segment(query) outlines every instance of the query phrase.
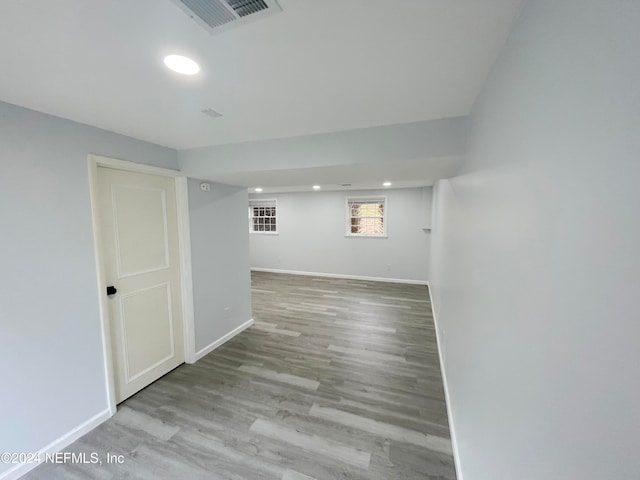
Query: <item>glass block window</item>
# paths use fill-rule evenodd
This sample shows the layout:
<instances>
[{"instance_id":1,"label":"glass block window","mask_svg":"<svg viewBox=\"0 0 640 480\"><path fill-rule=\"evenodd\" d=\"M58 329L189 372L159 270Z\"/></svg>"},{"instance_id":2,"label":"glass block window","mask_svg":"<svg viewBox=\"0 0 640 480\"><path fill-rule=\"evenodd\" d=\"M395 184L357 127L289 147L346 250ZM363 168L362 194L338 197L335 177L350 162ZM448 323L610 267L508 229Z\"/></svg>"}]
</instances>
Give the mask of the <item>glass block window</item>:
<instances>
[{"instance_id":1,"label":"glass block window","mask_svg":"<svg viewBox=\"0 0 640 480\"><path fill-rule=\"evenodd\" d=\"M277 233L277 209L276 200L249 200L249 222L250 232L255 233Z\"/></svg>"},{"instance_id":2,"label":"glass block window","mask_svg":"<svg viewBox=\"0 0 640 480\"><path fill-rule=\"evenodd\" d=\"M346 234L350 236L386 236L386 197L372 198L362 198L352 197L347 199L347 230Z\"/></svg>"}]
</instances>

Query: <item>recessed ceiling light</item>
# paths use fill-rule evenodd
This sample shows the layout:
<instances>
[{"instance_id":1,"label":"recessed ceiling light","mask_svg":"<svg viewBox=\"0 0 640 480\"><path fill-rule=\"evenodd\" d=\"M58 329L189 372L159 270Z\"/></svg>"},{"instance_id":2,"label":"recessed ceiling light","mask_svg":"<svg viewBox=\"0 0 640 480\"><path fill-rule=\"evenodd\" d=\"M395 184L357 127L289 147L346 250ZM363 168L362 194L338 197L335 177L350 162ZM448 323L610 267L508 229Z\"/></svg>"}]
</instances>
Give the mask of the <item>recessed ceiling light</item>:
<instances>
[{"instance_id":1,"label":"recessed ceiling light","mask_svg":"<svg viewBox=\"0 0 640 480\"><path fill-rule=\"evenodd\" d=\"M393 184L391 182L387 181L383 183L383 186L385 187L389 187Z\"/></svg>"},{"instance_id":2,"label":"recessed ceiling light","mask_svg":"<svg viewBox=\"0 0 640 480\"><path fill-rule=\"evenodd\" d=\"M264 190L260 187L258 187L254 189L255 192L260 193Z\"/></svg>"},{"instance_id":3,"label":"recessed ceiling light","mask_svg":"<svg viewBox=\"0 0 640 480\"><path fill-rule=\"evenodd\" d=\"M313 188L314 190L318 190L322 187L319 185L313 185L312 189Z\"/></svg>"},{"instance_id":4,"label":"recessed ceiling light","mask_svg":"<svg viewBox=\"0 0 640 480\"><path fill-rule=\"evenodd\" d=\"M165 65L170 69L178 73L186 75L193 75L199 72L200 68L198 64L193 60L189 58L179 55L170 55L166 57L165 56L164 61Z\"/></svg>"}]
</instances>

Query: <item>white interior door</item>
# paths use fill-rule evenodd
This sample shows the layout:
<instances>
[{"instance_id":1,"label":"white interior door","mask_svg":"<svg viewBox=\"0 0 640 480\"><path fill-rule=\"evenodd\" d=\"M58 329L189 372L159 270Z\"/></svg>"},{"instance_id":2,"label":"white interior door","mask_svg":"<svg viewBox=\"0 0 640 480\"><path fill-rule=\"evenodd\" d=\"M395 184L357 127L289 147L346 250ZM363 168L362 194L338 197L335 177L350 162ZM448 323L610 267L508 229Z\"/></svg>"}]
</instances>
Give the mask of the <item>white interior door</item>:
<instances>
[{"instance_id":1,"label":"white interior door","mask_svg":"<svg viewBox=\"0 0 640 480\"><path fill-rule=\"evenodd\" d=\"M184 337L182 316L175 178L98 167L98 204L103 255L107 285L115 287L116 292L108 295L108 303L116 402L121 402L163 375L184 362Z\"/></svg>"}]
</instances>

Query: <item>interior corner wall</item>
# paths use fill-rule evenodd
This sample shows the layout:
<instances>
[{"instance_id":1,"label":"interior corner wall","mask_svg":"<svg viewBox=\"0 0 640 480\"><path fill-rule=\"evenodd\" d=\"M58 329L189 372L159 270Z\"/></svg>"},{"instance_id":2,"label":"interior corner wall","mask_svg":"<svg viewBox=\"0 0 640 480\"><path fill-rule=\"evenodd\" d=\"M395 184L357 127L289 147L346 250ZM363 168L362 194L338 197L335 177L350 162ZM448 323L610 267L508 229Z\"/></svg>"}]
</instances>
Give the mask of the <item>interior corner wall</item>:
<instances>
[{"instance_id":1,"label":"interior corner wall","mask_svg":"<svg viewBox=\"0 0 640 480\"><path fill-rule=\"evenodd\" d=\"M640 216L640 61L640 2L624 0L528 0L471 116L468 158L459 176L437 184L431 282L463 480L624 479L640 478L640 456L637 451L640 428L640 386L638 379L640 325L637 297L640 290Z\"/></svg>"},{"instance_id":2,"label":"interior corner wall","mask_svg":"<svg viewBox=\"0 0 640 480\"><path fill-rule=\"evenodd\" d=\"M246 188L231 186L209 182L211 187L210 191L201 191L200 186L201 180L188 179L191 239L192 273L193 281L196 352L204 349L251 319L251 289L247 216L248 193Z\"/></svg>"},{"instance_id":3,"label":"interior corner wall","mask_svg":"<svg viewBox=\"0 0 640 480\"><path fill-rule=\"evenodd\" d=\"M406 280L421 282L427 281L430 233L422 229L430 220L431 188L426 188L427 198L421 188L349 191L294 193L251 195L251 198L277 199L278 235L250 233L251 257L251 267L278 270ZM387 196L387 238L346 237L346 198L353 196Z\"/></svg>"},{"instance_id":4,"label":"interior corner wall","mask_svg":"<svg viewBox=\"0 0 640 480\"><path fill-rule=\"evenodd\" d=\"M108 408L102 346L88 177L88 154L96 154L174 169L178 168L176 151L102 130L0 102L0 218L2 222L2 247L0 251L0 363L2 367L0 402L0 452L35 452ZM14 465L0 462L0 477Z\"/></svg>"}]
</instances>

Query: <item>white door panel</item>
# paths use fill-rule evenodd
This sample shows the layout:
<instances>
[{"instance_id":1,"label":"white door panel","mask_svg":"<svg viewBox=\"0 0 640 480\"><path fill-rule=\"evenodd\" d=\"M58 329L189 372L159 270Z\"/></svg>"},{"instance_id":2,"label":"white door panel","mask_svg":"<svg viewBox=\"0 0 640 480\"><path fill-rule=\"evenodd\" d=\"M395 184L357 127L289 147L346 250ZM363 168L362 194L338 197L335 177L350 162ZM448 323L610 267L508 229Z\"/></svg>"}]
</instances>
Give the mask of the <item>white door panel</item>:
<instances>
[{"instance_id":1,"label":"white door panel","mask_svg":"<svg viewBox=\"0 0 640 480\"><path fill-rule=\"evenodd\" d=\"M100 223L107 284L115 286L118 293L109 296L108 304L117 402L119 403L169 371L184 362L184 340L181 307L177 215L174 178L98 167L98 179Z\"/></svg>"},{"instance_id":2,"label":"white door panel","mask_svg":"<svg viewBox=\"0 0 640 480\"><path fill-rule=\"evenodd\" d=\"M116 258L119 278L169 268L169 262L166 199L165 191L161 189L142 188L125 185L113 184L111 188L112 204L114 215Z\"/></svg>"},{"instance_id":3,"label":"white door panel","mask_svg":"<svg viewBox=\"0 0 640 480\"><path fill-rule=\"evenodd\" d=\"M175 356L174 340L172 327L173 323L171 310L170 287L168 283L143 289L121 296L121 324L125 366L124 372L126 383L134 380L150 370L171 359ZM154 333L154 341L149 341L150 332Z\"/></svg>"}]
</instances>

